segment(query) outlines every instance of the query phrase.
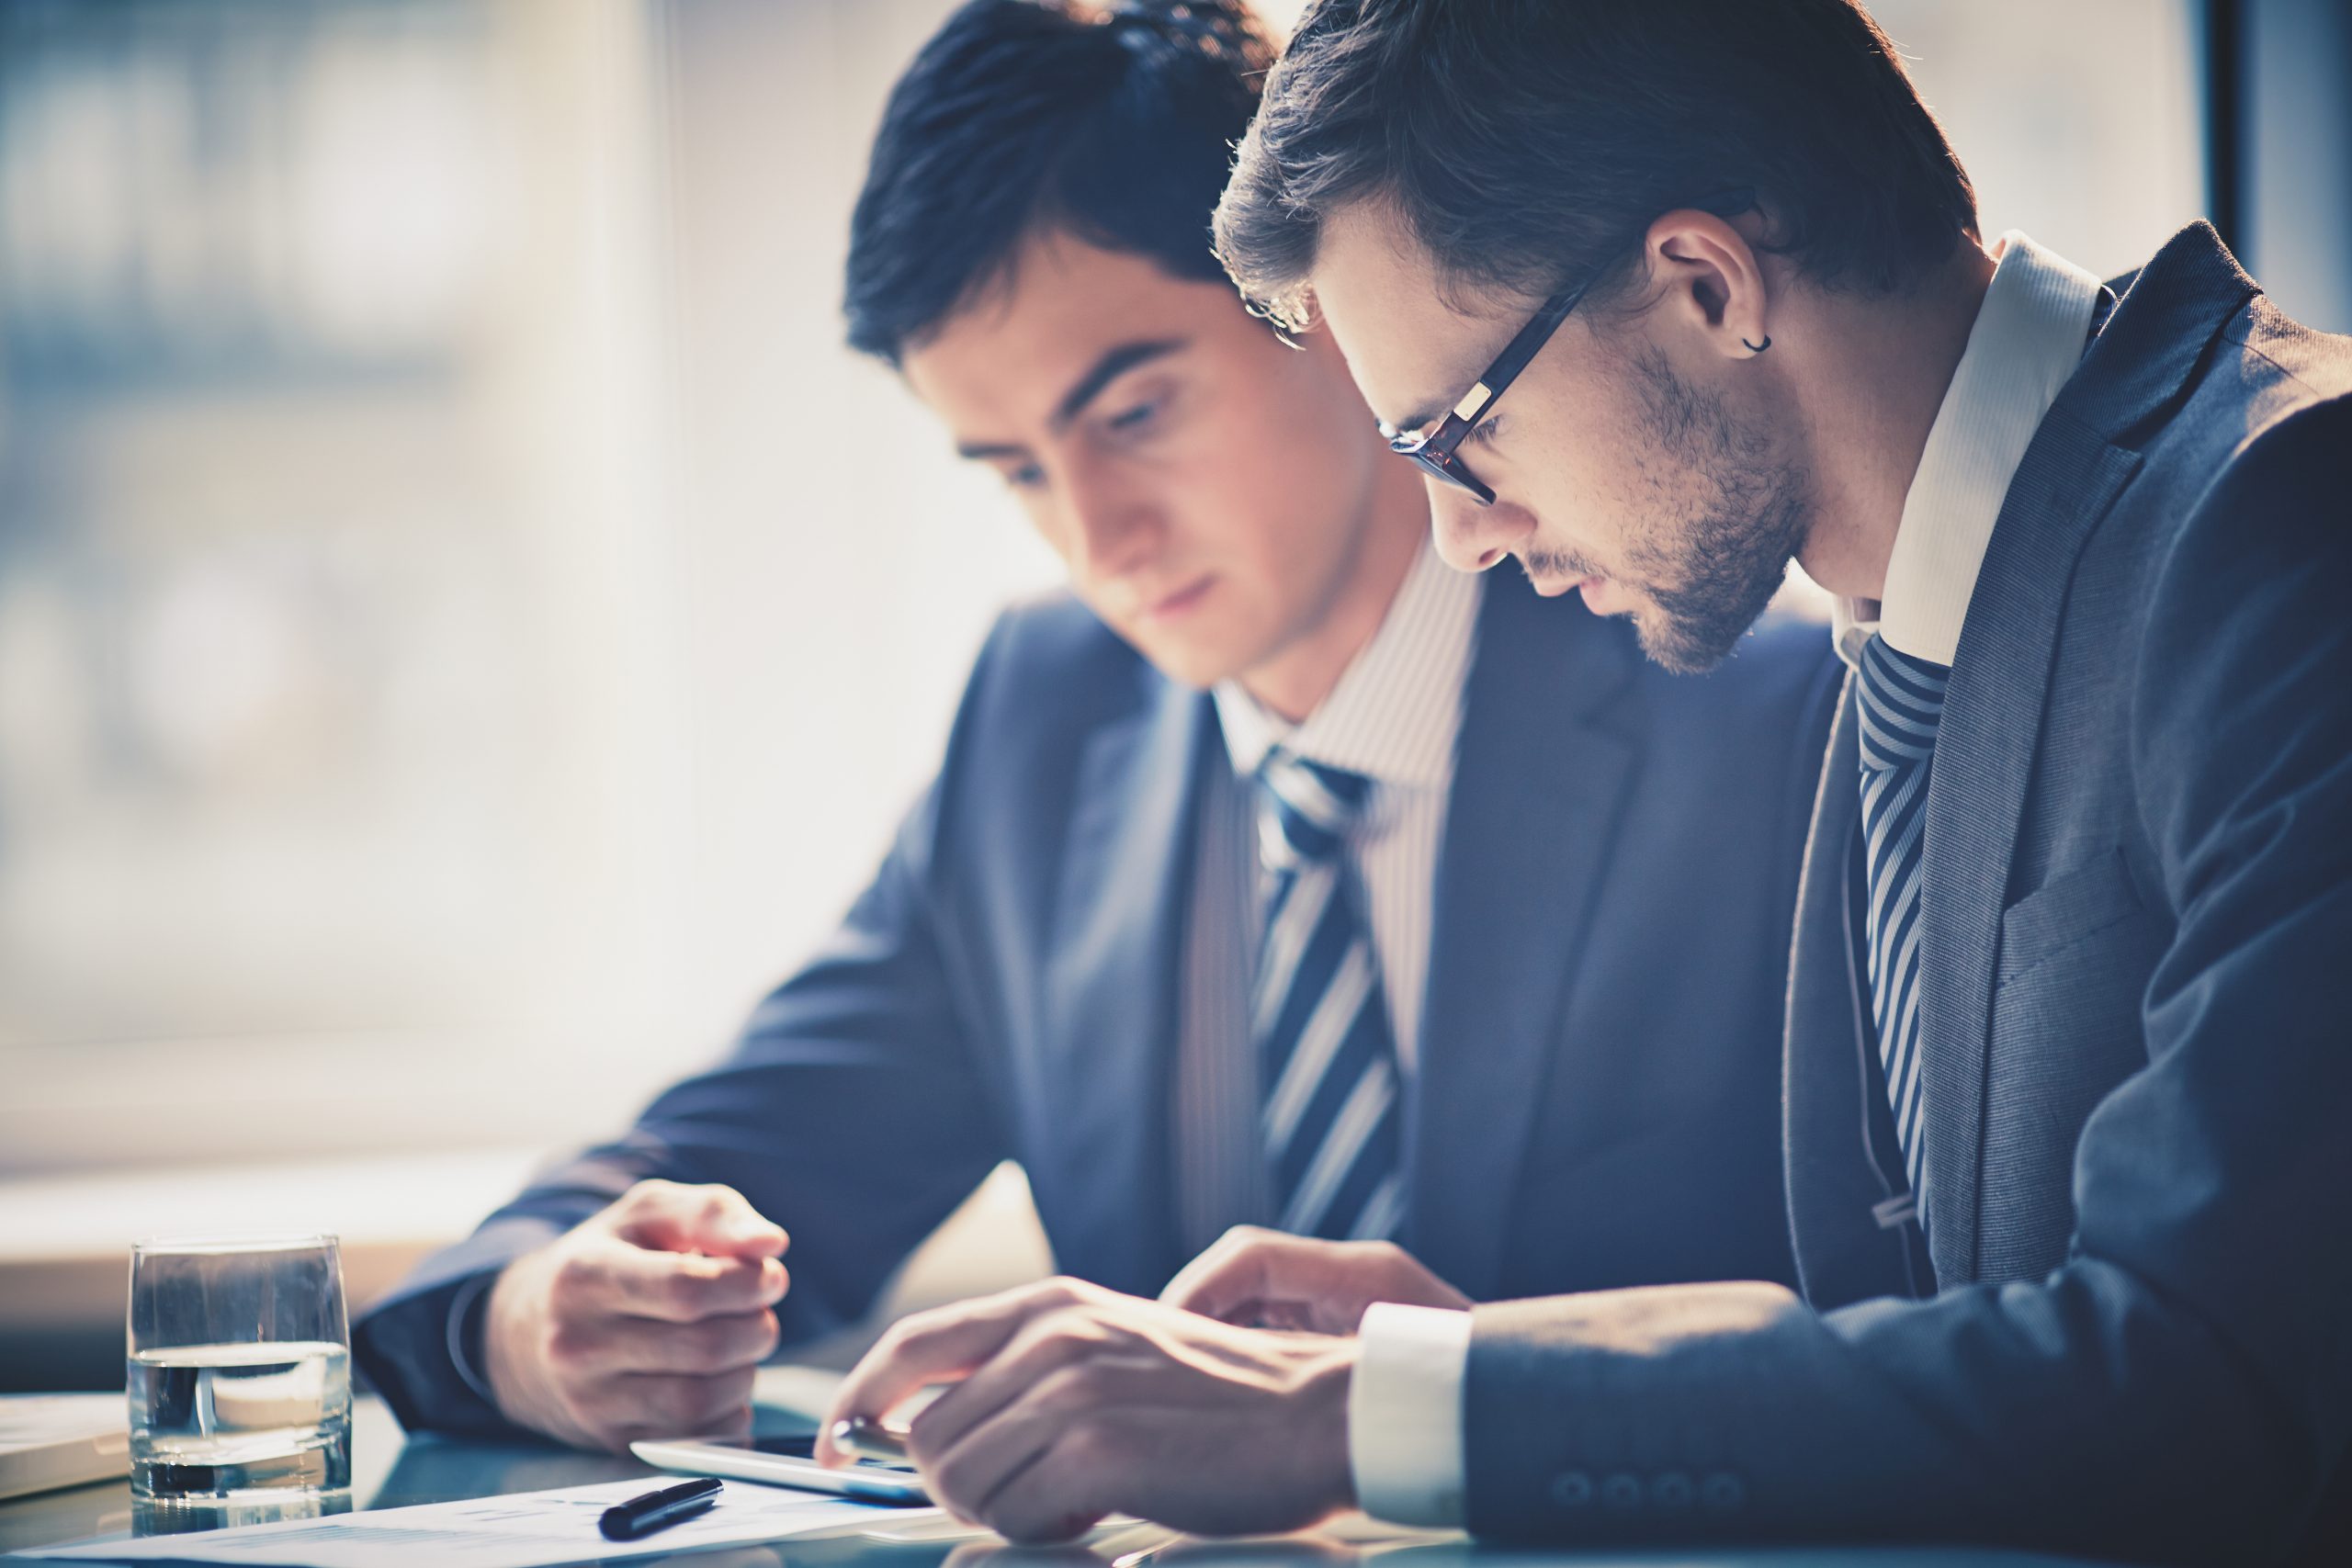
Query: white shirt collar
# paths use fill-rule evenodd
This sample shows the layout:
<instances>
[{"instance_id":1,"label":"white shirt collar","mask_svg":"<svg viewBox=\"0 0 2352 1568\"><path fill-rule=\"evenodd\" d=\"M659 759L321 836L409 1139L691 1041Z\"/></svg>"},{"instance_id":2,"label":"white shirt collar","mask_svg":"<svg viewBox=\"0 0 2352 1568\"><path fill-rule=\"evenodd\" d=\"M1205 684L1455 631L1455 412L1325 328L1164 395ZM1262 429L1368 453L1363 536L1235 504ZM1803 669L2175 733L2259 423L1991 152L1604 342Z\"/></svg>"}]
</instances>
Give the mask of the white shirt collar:
<instances>
[{"instance_id":1,"label":"white shirt collar","mask_svg":"<svg viewBox=\"0 0 2352 1568\"><path fill-rule=\"evenodd\" d=\"M1305 720L1294 727L1259 704L1234 681L1220 682L1213 691L1228 756L1238 775L1251 776L1272 746L1284 743L1294 754L1372 778L1385 784L1443 788L1451 783L1464 685L1474 649L1483 580L1447 569L1426 538L1372 640L1352 660L1329 695Z\"/></svg>"},{"instance_id":2,"label":"white shirt collar","mask_svg":"<svg viewBox=\"0 0 2352 1568\"><path fill-rule=\"evenodd\" d=\"M2062 388L2079 365L2101 284L2097 277L2012 230L1992 250L1997 264L1962 357L1929 434L1904 506L1880 601L1841 598L1833 603L1832 630L1838 654L1851 665L1873 631L1900 651L1946 666L1952 664L1968 609L2002 503L2027 447Z\"/></svg>"}]
</instances>

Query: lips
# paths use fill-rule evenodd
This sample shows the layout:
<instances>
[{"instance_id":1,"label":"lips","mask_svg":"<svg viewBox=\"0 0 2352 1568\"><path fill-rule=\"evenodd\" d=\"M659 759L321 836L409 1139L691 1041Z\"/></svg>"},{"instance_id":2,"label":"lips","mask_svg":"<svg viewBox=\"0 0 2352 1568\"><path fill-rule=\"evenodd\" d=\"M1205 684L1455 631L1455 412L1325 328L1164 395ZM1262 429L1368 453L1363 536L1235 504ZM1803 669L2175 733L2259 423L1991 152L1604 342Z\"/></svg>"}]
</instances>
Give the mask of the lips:
<instances>
[{"instance_id":1,"label":"lips","mask_svg":"<svg viewBox=\"0 0 2352 1568\"><path fill-rule=\"evenodd\" d=\"M1163 620L1182 614L1196 605L1213 584L1214 577L1204 576L1155 600L1148 601L1138 615L1139 620L1149 622Z\"/></svg>"}]
</instances>

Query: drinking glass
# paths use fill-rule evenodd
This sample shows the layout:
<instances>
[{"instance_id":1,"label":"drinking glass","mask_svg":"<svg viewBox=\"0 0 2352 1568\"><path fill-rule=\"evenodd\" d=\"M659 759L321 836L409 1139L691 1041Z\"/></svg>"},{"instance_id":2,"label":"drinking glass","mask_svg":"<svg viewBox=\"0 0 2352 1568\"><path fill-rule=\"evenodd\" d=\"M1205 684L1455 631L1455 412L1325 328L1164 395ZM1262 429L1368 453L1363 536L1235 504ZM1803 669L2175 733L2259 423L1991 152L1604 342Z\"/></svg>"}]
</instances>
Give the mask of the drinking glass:
<instances>
[{"instance_id":1,"label":"drinking glass","mask_svg":"<svg viewBox=\"0 0 2352 1568\"><path fill-rule=\"evenodd\" d=\"M135 1498L156 1503L219 1504L349 1493L351 1405L347 1323L337 1237L314 1235L279 1237L199 1237L141 1242L132 1250L130 1287L128 1381L132 1486Z\"/></svg>"}]
</instances>

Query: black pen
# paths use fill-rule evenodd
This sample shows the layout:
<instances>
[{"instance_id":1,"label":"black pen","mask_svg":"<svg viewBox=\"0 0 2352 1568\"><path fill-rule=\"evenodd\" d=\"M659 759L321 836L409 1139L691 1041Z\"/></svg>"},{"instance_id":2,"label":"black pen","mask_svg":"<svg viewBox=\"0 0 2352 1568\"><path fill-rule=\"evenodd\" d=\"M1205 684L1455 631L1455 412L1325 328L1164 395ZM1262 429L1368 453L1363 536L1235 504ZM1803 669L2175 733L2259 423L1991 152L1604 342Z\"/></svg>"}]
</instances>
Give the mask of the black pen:
<instances>
[{"instance_id":1,"label":"black pen","mask_svg":"<svg viewBox=\"0 0 2352 1568\"><path fill-rule=\"evenodd\" d=\"M600 1529L608 1540L624 1540L641 1537L695 1514L714 1505L723 1483L717 1478L702 1478L645 1494L606 1509L600 1517Z\"/></svg>"}]
</instances>

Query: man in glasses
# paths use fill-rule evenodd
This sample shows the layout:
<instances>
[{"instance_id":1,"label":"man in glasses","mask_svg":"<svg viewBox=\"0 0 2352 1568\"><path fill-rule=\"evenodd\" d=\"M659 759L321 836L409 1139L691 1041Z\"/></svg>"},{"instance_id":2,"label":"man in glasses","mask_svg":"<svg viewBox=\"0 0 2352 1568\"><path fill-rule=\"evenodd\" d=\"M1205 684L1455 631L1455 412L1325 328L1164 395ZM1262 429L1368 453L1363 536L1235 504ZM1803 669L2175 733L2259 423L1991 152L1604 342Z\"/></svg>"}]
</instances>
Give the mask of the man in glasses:
<instances>
[{"instance_id":1,"label":"man in glasses","mask_svg":"<svg viewBox=\"0 0 2352 1568\"><path fill-rule=\"evenodd\" d=\"M1835 682L1816 627L1763 633L1708 682L1678 682L1645 665L1630 633L1512 578L1466 579L1435 558L1420 480L1388 453L1330 340L1294 350L1243 309L1210 250L1209 218L1272 51L1247 11L1208 4L1111 9L988 0L960 9L918 57L889 101L852 230L846 301L852 343L898 368L967 457L999 473L1068 568L1071 592L1008 614L979 657L942 771L831 944L769 998L727 1059L661 1097L625 1138L548 1173L359 1325L358 1356L411 1426L534 1428L582 1445L741 1427L752 1365L774 1347L857 1318L907 1252L1001 1159L1022 1161L1060 1267L1125 1292L1152 1292L1231 1225L1254 1221L1403 1261L1402 1241L1449 1281L1449 1301L1675 1280L1790 1277L1774 1085L1795 871Z\"/></svg>"},{"instance_id":2,"label":"man in glasses","mask_svg":"<svg viewBox=\"0 0 2352 1568\"><path fill-rule=\"evenodd\" d=\"M1225 1317L1306 1322L1358 1337L1271 1336L1070 1287L1006 1297L910 1323L852 1381L842 1409L877 1413L931 1377L967 1376L914 1422L914 1446L952 1505L1025 1533L1054 1534L1112 1508L1208 1527L1295 1525L1352 1500L1400 1519L1575 1542L1718 1538L1973 1540L2159 1562L2345 1561L2352 1407L2352 1035L2341 1005L2352 908L2352 344L2289 321L2200 223L2109 285L2018 233L1984 243L1967 177L1883 35L1852 0L1325 0L1285 54L1218 213L1222 250L1247 294L1301 330L1316 311L1434 495L1440 547L1465 570L1517 559L1542 588L1631 619L1658 662L1702 671L1731 650L1792 557L1840 600L1836 641L1851 670L1810 837L1785 1045L1786 1166L1802 1286L1695 1285L1449 1311L1431 1282L1306 1241L1238 1245L1178 1281L1174 1300Z\"/></svg>"}]
</instances>

